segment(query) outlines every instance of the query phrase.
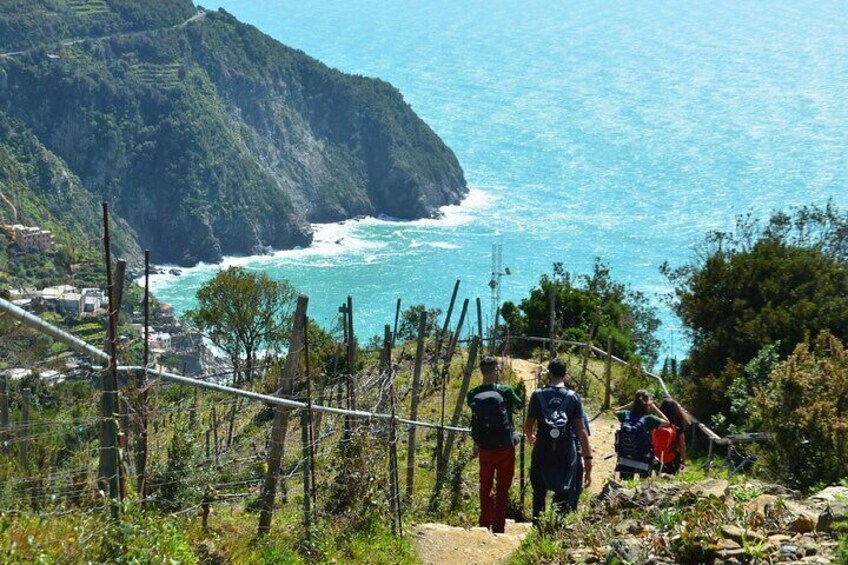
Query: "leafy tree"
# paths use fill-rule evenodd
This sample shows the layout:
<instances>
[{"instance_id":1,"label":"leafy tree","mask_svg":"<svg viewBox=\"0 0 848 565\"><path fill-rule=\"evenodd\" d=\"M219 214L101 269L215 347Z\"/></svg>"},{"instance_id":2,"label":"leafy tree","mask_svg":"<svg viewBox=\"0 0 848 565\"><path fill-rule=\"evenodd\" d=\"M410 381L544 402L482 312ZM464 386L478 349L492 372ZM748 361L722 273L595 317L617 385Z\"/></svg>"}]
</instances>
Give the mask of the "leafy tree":
<instances>
[{"instance_id":1,"label":"leafy tree","mask_svg":"<svg viewBox=\"0 0 848 565\"><path fill-rule=\"evenodd\" d=\"M771 469L783 480L797 488L807 489L816 484L835 484L848 476L848 351L840 339L828 332L823 332L811 343L803 343L797 346L791 356L774 370L765 386L759 387L754 397L754 421L765 431L775 433L775 438L766 454Z\"/></svg>"},{"instance_id":2,"label":"leafy tree","mask_svg":"<svg viewBox=\"0 0 848 565\"><path fill-rule=\"evenodd\" d=\"M257 273L237 267L230 267L203 284L197 293L198 307L186 312L185 316L189 323L229 355L234 367L234 380L238 382L239 370L244 359L244 374L248 379L252 378L258 352L264 348L277 347L287 338L292 308L296 298L296 290L286 281L274 281L264 273Z\"/></svg>"},{"instance_id":3,"label":"leafy tree","mask_svg":"<svg viewBox=\"0 0 848 565\"><path fill-rule=\"evenodd\" d=\"M744 376L739 367L745 366L767 346L773 345L780 358L784 358L809 336L827 329L840 339L848 338L848 268L848 216L829 205L822 207L803 207L788 214L776 213L764 225L749 216L739 217L735 233L714 233L707 236L705 251L698 261L674 270L664 265L663 270L675 287L674 309L690 333L693 345L684 367L684 376L689 379L688 402L702 418L721 413L734 423L729 391L736 390L733 383Z\"/></svg>"},{"instance_id":4,"label":"leafy tree","mask_svg":"<svg viewBox=\"0 0 848 565\"><path fill-rule=\"evenodd\" d=\"M640 357L652 364L658 356L659 342L654 334L660 323L654 308L650 306L644 294L630 289L626 285L614 281L611 277L609 267L596 259L591 275L573 275L566 271L562 263L554 263L552 275L543 275L538 284L519 305L507 301L501 308L501 315L507 329L512 335L549 336L549 293L553 292L556 298L555 319L558 338L587 341L594 326L596 332L590 337L604 344L609 336L613 341L613 354L625 358ZM526 352L529 344L516 343L517 352Z\"/></svg>"},{"instance_id":5,"label":"leafy tree","mask_svg":"<svg viewBox=\"0 0 848 565\"><path fill-rule=\"evenodd\" d=\"M425 336L434 336L439 330L439 319L442 313L442 309L434 308L427 309L424 304L418 304L409 307L401 313L401 320L398 332L397 341L402 342L408 340L413 340L417 338L421 315L426 309L427 319L425 326Z\"/></svg>"}]
</instances>

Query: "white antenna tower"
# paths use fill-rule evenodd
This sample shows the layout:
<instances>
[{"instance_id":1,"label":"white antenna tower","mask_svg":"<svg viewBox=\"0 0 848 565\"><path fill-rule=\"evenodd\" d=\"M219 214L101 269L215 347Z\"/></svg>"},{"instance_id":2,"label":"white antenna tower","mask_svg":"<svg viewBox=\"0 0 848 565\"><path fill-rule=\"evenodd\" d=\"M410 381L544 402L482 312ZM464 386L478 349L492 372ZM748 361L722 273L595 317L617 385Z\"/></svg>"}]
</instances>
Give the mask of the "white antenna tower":
<instances>
[{"instance_id":1,"label":"white antenna tower","mask_svg":"<svg viewBox=\"0 0 848 565\"><path fill-rule=\"evenodd\" d=\"M491 315L490 319L492 323L490 330L490 349L493 349L494 345L495 331L498 324L499 312L501 297L501 278L505 275L510 275L510 269L503 267L503 244L496 243L492 245L492 263L491 278L489 284L491 291Z\"/></svg>"}]
</instances>

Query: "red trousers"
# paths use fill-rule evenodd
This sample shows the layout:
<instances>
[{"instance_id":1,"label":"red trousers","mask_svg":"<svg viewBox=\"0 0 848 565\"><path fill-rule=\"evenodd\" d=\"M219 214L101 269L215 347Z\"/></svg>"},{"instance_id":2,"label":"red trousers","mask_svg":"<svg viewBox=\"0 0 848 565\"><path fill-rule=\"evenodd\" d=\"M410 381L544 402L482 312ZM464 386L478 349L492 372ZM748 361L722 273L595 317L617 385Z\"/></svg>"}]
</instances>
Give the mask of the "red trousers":
<instances>
[{"instance_id":1,"label":"red trousers","mask_svg":"<svg viewBox=\"0 0 848 565\"><path fill-rule=\"evenodd\" d=\"M491 528L494 533L503 533L505 528L506 510L509 491L514 474L515 464L515 450L513 446L497 449L479 449L479 456L480 500L481 512L479 524L484 527ZM495 475L497 475L497 483L495 488Z\"/></svg>"}]
</instances>

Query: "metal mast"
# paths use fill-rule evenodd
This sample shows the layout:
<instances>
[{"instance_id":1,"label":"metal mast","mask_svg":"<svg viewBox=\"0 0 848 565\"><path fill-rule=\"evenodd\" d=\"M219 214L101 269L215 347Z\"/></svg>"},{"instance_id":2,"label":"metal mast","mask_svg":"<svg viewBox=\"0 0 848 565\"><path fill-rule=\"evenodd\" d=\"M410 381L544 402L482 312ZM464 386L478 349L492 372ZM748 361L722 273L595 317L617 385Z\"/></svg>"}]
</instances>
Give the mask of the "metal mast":
<instances>
[{"instance_id":1,"label":"metal mast","mask_svg":"<svg viewBox=\"0 0 848 565\"><path fill-rule=\"evenodd\" d=\"M494 351L494 340L498 323L500 303L501 299L501 278L505 275L510 275L509 269L503 267L503 244L496 243L492 245L492 261L491 278L489 284L491 291L491 323L489 335L490 341L490 350Z\"/></svg>"}]
</instances>

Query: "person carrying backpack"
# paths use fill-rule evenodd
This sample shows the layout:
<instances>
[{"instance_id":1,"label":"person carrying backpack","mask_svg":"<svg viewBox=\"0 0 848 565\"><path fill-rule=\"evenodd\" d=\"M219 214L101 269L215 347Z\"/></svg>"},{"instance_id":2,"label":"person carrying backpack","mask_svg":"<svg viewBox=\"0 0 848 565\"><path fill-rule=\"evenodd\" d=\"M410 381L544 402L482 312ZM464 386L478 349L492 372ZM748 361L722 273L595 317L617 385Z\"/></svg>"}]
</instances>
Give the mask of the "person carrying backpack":
<instances>
[{"instance_id":1,"label":"person carrying backpack","mask_svg":"<svg viewBox=\"0 0 848 565\"><path fill-rule=\"evenodd\" d=\"M686 456L686 432L692 423L691 418L685 410L673 398L665 397L660 404L659 409L669 421L671 425L658 428L652 432L652 442L655 456L660 463L660 472L671 474L676 474L685 466Z\"/></svg>"},{"instance_id":2,"label":"person carrying backpack","mask_svg":"<svg viewBox=\"0 0 848 565\"><path fill-rule=\"evenodd\" d=\"M631 404L622 407L615 413L621 424L616 437L616 453L618 457L616 469L621 479L628 480L637 474L643 478L649 477L654 464L654 454L651 438L652 432L660 427L669 425L669 421L665 416L652 402L649 393L645 390L638 390Z\"/></svg>"},{"instance_id":3,"label":"person carrying backpack","mask_svg":"<svg viewBox=\"0 0 848 565\"><path fill-rule=\"evenodd\" d=\"M478 525L491 529L493 533L504 533L508 495L515 469L515 438L512 418L513 412L522 406L523 402L511 386L497 384L499 365L494 357L484 355L479 364L484 382L470 391L467 396L467 402L472 411L471 435L478 449L481 511ZM495 487L495 476L498 482Z\"/></svg>"},{"instance_id":4,"label":"person carrying backpack","mask_svg":"<svg viewBox=\"0 0 848 565\"><path fill-rule=\"evenodd\" d=\"M570 495L580 479L577 472L578 451L575 446L574 435L581 445L580 455L583 463L582 486L588 487L591 483L592 453L588 435L584 423L584 414L580 397L565 386L567 367L564 361L556 358L549 363L550 385L533 392L528 407L527 417L524 424L525 435L533 448L531 459L530 480L533 491L533 522L538 526L538 517L544 510L548 491L553 491L553 503L560 512L575 510L576 505L570 503Z\"/></svg>"}]
</instances>

